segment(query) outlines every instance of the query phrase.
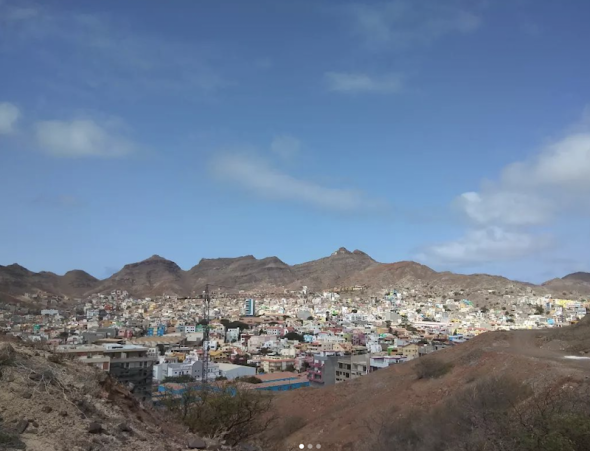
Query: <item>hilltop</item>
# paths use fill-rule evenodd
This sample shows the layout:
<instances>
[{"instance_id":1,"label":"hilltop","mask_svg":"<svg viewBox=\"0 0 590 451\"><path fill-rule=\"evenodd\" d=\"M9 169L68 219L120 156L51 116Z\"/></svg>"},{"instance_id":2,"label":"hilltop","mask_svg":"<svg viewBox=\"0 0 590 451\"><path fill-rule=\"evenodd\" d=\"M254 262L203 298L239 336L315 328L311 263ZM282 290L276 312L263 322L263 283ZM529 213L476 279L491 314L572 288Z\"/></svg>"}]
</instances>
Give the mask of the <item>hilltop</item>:
<instances>
[{"instance_id":1,"label":"hilltop","mask_svg":"<svg viewBox=\"0 0 590 451\"><path fill-rule=\"evenodd\" d=\"M306 285L309 291L331 290L359 286L371 293L381 290L395 289L410 291L418 289L424 292L431 292L433 296L462 296L471 300L486 302L487 292L503 294L531 294L540 296L551 293L561 296L587 296L590 292L590 273L576 273L538 285L510 280L504 277L481 274L465 275L448 272L439 272L416 262L379 263L362 251L340 248L329 256L297 265L288 265L277 257L257 258L251 255L232 258L203 259L196 265L185 271L172 261L156 255L139 262L128 264L108 278L100 280L81 270L70 271L62 276L49 272L33 272L17 264L0 267L0 297L11 300L26 293L46 293L74 298L117 290L127 290L132 296L147 297L166 295L190 296L201 293L207 283L224 291L255 290L271 293L281 293L285 290L300 290Z\"/></svg>"}]
</instances>

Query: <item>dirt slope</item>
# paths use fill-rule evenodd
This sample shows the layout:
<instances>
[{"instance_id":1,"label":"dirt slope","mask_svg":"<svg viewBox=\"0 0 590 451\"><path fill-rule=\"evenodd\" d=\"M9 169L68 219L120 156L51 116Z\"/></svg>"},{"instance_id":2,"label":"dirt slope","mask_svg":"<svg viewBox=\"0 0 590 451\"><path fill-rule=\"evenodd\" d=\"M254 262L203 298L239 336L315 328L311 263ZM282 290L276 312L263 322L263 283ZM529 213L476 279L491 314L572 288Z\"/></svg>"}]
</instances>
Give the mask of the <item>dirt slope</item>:
<instances>
[{"instance_id":1,"label":"dirt slope","mask_svg":"<svg viewBox=\"0 0 590 451\"><path fill-rule=\"evenodd\" d=\"M534 331L492 332L484 334L463 344L437 352L433 357L454 364L451 372L439 379L423 380L417 379L415 368L420 359L390 367L348 382L321 389L304 389L282 394L275 400L279 411L285 412L280 428L285 436L279 440L276 449L295 450L300 443L322 444L322 449L338 450L353 449L353 444L363 442L369 438L371 425L391 415L400 415L412 409L428 409L477 380L487 376L509 374L521 380L538 384L549 384L564 380L586 380L590 370L590 360L575 360L565 359L565 355L590 356L590 318L576 326L557 330ZM297 430L290 433L289 424L297 424Z\"/></svg>"}]
</instances>

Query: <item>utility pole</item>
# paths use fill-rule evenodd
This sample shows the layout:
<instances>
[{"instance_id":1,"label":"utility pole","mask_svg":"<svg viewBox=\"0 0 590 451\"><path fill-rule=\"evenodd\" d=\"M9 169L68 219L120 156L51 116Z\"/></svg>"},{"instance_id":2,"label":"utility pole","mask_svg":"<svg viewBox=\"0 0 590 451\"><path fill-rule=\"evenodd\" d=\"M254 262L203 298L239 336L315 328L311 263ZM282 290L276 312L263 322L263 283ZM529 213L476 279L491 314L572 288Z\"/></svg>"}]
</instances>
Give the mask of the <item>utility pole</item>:
<instances>
[{"instance_id":1,"label":"utility pole","mask_svg":"<svg viewBox=\"0 0 590 451\"><path fill-rule=\"evenodd\" d=\"M203 314L205 325L204 323L203 338L203 362L202 379L202 383L206 384L208 381L209 355L209 332L210 310L209 283L206 286L203 297Z\"/></svg>"}]
</instances>

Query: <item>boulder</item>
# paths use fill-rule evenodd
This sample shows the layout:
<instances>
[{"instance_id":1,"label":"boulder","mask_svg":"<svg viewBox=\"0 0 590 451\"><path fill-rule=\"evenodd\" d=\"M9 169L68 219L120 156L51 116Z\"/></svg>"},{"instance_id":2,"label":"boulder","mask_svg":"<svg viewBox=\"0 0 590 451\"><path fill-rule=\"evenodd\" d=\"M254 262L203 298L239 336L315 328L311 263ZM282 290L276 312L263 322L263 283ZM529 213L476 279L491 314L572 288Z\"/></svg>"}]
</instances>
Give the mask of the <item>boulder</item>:
<instances>
[{"instance_id":1,"label":"boulder","mask_svg":"<svg viewBox=\"0 0 590 451\"><path fill-rule=\"evenodd\" d=\"M27 429L29 425L29 421L25 419L21 420L16 424L16 425L15 429L18 434L20 434L24 433Z\"/></svg>"},{"instance_id":2,"label":"boulder","mask_svg":"<svg viewBox=\"0 0 590 451\"><path fill-rule=\"evenodd\" d=\"M99 434L103 432L103 429L101 423L91 422L88 428L88 432L92 434Z\"/></svg>"},{"instance_id":3,"label":"boulder","mask_svg":"<svg viewBox=\"0 0 590 451\"><path fill-rule=\"evenodd\" d=\"M119 423L117 427L119 431L123 432L127 432L128 433L132 432L132 429L127 425L129 424L123 423Z\"/></svg>"},{"instance_id":4,"label":"boulder","mask_svg":"<svg viewBox=\"0 0 590 451\"><path fill-rule=\"evenodd\" d=\"M41 410L43 411L41 412L48 413L52 412L52 407L48 406L44 406Z\"/></svg>"},{"instance_id":5,"label":"boulder","mask_svg":"<svg viewBox=\"0 0 590 451\"><path fill-rule=\"evenodd\" d=\"M206 449L207 446L204 440L199 437L193 437L188 440L187 444L187 448L192 449Z\"/></svg>"},{"instance_id":6,"label":"boulder","mask_svg":"<svg viewBox=\"0 0 590 451\"><path fill-rule=\"evenodd\" d=\"M40 374L36 373L32 373L29 375L29 379L37 382L42 380L43 376Z\"/></svg>"},{"instance_id":7,"label":"boulder","mask_svg":"<svg viewBox=\"0 0 590 451\"><path fill-rule=\"evenodd\" d=\"M16 353L14 349L10 343L0 343L0 365L7 364L11 363L14 359L16 355Z\"/></svg>"}]
</instances>

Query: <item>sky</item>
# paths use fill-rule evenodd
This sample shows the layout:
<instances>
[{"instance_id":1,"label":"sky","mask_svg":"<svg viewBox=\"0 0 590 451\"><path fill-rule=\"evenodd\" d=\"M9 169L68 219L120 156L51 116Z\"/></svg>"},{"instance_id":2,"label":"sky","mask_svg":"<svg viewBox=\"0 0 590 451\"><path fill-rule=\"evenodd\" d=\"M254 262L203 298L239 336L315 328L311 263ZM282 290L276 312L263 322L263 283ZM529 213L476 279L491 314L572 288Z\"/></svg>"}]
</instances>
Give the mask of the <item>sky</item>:
<instances>
[{"instance_id":1,"label":"sky","mask_svg":"<svg viewBox=\"0 0 590 451\"><path fill-rule=\"evenodd\" d=\"M400 0L355 2L324 0L143 1L0 0L0 265L18 263L34 271L48 270L60 274L79 268L103 279L127 264L158 254L188 269L202 258L276 255L290 265L326 256L340 247L363 250L380 262L412 260L443 270L465 273L490 273L538 283L576 271L590 271L590 60L588 55L590 4L587 0L446 0Z\"/></svg>"}]
</instances>

